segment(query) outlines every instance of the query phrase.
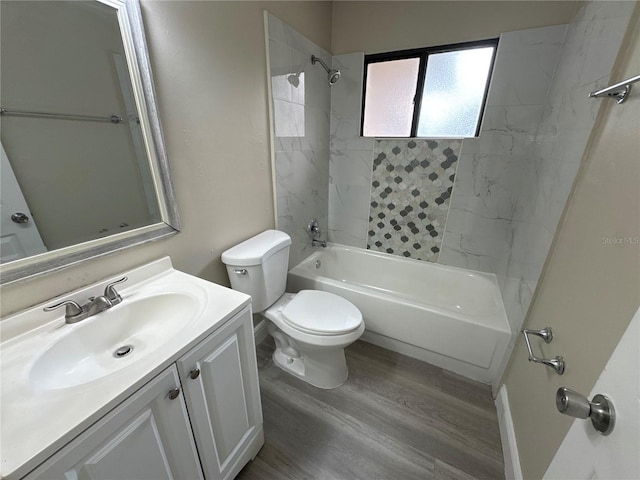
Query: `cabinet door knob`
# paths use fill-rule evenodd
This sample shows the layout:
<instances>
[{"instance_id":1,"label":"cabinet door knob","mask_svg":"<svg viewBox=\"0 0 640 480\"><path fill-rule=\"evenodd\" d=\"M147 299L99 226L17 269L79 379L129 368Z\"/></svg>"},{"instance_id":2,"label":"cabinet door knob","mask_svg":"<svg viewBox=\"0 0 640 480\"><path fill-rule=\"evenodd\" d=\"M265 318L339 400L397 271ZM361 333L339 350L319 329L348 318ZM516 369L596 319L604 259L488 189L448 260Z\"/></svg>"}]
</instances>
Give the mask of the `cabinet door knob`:
<instances>
[{"instance_id":1,"label":"cabinet door knob","mask_svg":"<svg viewBox=\"0 0 640 480\"><path fill-rule=\"evenodd\" d=\"M179 396L180 392L180 388L178 387L175 388L169 391L168 395L169 399L174 400Z\"/></svg>"},{"instance_id":2,"label":"cabinet door knob","mask_svg":"<svg viewBox=\"0 0 640 480\"><path fill-rule=\"evenodd\" d=\"M197 379L201 373L199 368L194 368L190 373L190 378L193 379Z\"/></svg>"},{"instance_id":3,"label":"cabinet door knob","mask_svg":"<svg viewBox=\"0 0 640 480\"><path fill-rule=\"evenodd\" d=\"M29 222L29 218L26 214L19 212L17 212L11 215L11 219L14 223L23 224L27 223Z\"/></svg>"}]
</instances>

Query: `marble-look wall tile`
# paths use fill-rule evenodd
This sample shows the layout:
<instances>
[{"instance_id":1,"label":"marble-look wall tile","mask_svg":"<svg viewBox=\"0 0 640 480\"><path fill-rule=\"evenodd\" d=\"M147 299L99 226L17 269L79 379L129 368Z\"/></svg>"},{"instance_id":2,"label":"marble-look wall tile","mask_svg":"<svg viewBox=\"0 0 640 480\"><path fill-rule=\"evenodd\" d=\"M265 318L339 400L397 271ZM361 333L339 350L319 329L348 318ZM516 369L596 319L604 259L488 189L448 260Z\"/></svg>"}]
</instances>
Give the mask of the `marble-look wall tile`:
<instances>
[{"instance_id":1,"label":"marble-look wall tile","mask_svg":"<svg viewBox=\"0 0 640 480\"><path fill-rule=\"evenodd\" d=\"M439 254L446 221L459 152L462 144L461 140L397 140L376 140L374 152L368 248L389 253L422 260L437 261Z\"/></svg>"},{"instance_id":2,"label":"marble-look wall tile","mask_svg":"<svg viewBox=\"0 0 640 480\"><path fill-rule=\"evenodd\" d=\"M320 180L328 178L328 150L308 151L275 152L275 167L278 174L276 178L276 204L278 215L278 229L288 233L292 239L292 247L290 253L290 266L294 266L315 251L308 234L305 229L310 219L316 218L322 228L328 224L328 184Z\"/></svg>"},{"instance_id":3,"label":"marble-look wall tile","mask_svg":"<svg viewBox=\"0 0 640 480\"><path fill-rule=\"evenodd\" d=\"M272 15L268 15L269 60L274 128L274 170L276 193L277 228L292 236L292 243L289 265L294 266L315 250L305 229L310 219L317 218L325 233L328 227L329 173L330 90L325 71L320 66L311 64L311 55L316 55L329 64L332 56Z\"/></svg>"},{"instance_id":4,"label":"marble-look wall tile","mask_svg":"<svg viewBox=\"0 0 640 480\"><path fill-rule=\"evenodd\" d=\"M538 127L545 110L545 101L559 57L567 26L562 25L506 33L501 36L486 108L479 137L465 140L461 153L439 262L459 267L497 273L507 265L513 240L512 222L521 203L522 187L532 173L531 151L538 138Z\"/></svg>"},{"instance_id":5,"label":"marble-look wall tile","mask_svg":"<svg viewBox=\"0 0 640 480\"><path fill-rule=\"evenodd\" d=\"M341 79L331 87L330 156L329 224L329 240L336 243L365 248L367 243L367 238L374 139L360 137L360 116L364 53L356 53L333 57L333 68L341 70Z\"/></svg>"},{"instance_id":6,"label":"marble-look wall tile","mask_svg":"<svg viewBox=\"0 0 640 480\"><path fill-rule=\"evenodd\" d=\"M366 248L366 241L369 222L368 221L369 210L370 186L358 186L338 184L330 184L329 197L329 240L340 244Z\"/></svg>"},{"instance_id":7,"label":"marble-look wall tile","mask_svg":"<svg viewBox=\"0 0 640 480\"><path fill-rule=\"evenodd\" d=\"M557 65L558 55L565 33L566 25L545 27L504 33L500 36L498 52L500 60L495 63L491 86L491 95L487 102L487 106L506 105L540 105L545 103L549 87Z\"/></svg>"},{"instance_id":8,"label":"marble-look wall tile","mask_svg":"<svg viewBox=\"0 0 640 480\"><path fill-rule=\"evenodd\" d=\"M535 141L532 145L529 161L529 172L521 187L512 222L512 242L508 260L502 263L496 273L507 288L503 292L505 307L512 326L519 329L524 319L580 165L601 101L588 98L588 92L609 85L611 69L618 52L633 9L633 2L588 2L582 5L574 20L568 27L555 74L550 89Z\"/></svg>"}]
</instances>

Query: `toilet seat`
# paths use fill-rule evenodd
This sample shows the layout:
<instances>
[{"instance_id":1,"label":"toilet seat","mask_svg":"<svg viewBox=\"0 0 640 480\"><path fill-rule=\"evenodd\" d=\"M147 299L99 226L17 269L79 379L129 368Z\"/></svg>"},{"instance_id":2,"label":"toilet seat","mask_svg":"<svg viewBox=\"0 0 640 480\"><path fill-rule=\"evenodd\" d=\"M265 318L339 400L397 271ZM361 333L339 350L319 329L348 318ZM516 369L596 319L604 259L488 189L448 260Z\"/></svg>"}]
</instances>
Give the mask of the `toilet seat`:
<instances>
[{"instance_id":1,"label":"toilet seat","mask_svg":"<svg viewBox=\"0 0 640 480\"><path fill-rule=\"evenodd\" d=\"M362 323L362 314L353 304L343 298L328 292L313 290L301 290L282 310L282 319L292 327L306 333L325 336L340 335L351 332L359 328Z\"/></svg>"}]
</instances>

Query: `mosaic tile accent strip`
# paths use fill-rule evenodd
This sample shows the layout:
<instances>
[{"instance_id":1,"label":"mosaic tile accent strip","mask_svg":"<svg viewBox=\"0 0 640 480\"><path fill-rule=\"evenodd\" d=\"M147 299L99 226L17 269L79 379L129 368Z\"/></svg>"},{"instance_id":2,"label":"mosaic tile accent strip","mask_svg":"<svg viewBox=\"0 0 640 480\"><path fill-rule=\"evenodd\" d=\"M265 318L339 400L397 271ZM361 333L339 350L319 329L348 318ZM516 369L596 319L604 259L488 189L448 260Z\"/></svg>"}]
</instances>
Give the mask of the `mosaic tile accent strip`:
<instances>
[{"instance_id":1,"label":"mosaic tile accent strip","mask_svg":"<svg viewBox=\"0 0 640 480\"><path fill-rule=\"evenodd\" d=\"M423 260L437 262L445 226L457 163L462 143L460 140L391 139L393 140L375 140L368 239L367 248L392 254Z\"/></svg>"}]
</instances>

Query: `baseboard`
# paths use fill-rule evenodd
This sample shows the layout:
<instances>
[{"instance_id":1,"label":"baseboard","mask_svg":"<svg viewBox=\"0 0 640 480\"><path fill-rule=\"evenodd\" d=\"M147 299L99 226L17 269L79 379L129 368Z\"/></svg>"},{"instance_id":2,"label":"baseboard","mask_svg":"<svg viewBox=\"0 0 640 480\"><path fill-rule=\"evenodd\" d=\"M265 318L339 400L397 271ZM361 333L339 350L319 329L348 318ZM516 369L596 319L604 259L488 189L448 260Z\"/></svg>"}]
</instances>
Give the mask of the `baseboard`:
<instances>
[{"instance_id":1,"label":"baseboard","mask_svg":"<svg viewBox=\"0 0 640 480\"><path fill-rule=\"evenodd\" d=\"M264 341L268 337L267 325L266 320L262 319L258 324L254 326L254 330L255 344L258 345Z\"/></svg>"},{"instance_id":2,"label":"baseboard","mask_svg":"<svg viewBox=\"0 0 640 480\"><path fill-rule=\"evenodd\" d=\"M505 480L523 480L516 439L508 398L506 385L502 385L495 400L498 418L503 454L505 469Z\"/></svg>"}]
</instances>

